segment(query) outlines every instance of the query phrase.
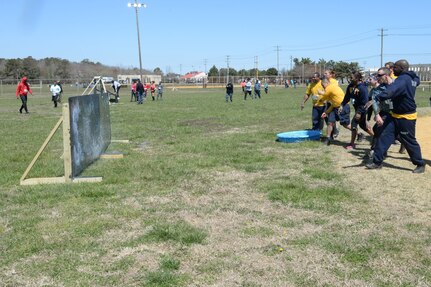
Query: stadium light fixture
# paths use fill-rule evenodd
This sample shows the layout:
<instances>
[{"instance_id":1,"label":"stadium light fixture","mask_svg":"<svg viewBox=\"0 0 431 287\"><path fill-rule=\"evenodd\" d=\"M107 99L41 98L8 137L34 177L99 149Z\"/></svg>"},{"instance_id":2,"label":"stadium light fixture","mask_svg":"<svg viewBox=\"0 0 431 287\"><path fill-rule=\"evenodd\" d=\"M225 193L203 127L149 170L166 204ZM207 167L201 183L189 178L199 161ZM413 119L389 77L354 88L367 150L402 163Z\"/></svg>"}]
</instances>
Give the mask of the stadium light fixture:
<instances>
[{"instance_id":1,"label":"stadium light fixture","mask_svg":"<svg viewBox=\"0 0 431 287\"><path fill-rule=\"evenodd\" d=\"M138 39L138 48L139 56L140 74L140 79L142 83L142 64L141 51L140 38L138 14L138 9L141 8L147 8L147 6L146 4L138 3L137 0L135 0L134 3L128 3L127 5L130 9L131 7L135 8L136 16L137 35Z\"/></svg>"}]
</instances>

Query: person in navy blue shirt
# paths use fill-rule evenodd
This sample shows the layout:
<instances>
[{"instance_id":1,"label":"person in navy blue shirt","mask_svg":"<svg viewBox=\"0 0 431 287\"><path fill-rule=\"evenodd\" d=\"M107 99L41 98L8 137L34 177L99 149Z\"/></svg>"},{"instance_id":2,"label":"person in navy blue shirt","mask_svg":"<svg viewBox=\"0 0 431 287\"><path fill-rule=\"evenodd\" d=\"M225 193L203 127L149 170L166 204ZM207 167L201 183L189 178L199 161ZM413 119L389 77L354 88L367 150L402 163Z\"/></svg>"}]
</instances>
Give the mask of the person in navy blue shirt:
<instances>
[{"instance_id":1,"label":"person in navy blue shirt","mask_svg":"<svg viewBox=\"0 0 431 287\"><path fill-rule=\"evenodd\" d=\"M421 83L418 77L413 71L409 71L409 64L405 59L397 61L394 65L394 74L397 78L385 91L375 96L375 101L380 102L391 99L393 104L393 108L389 119L384 124L382 133L376 143L373 159L372 163L366 165L367 169L377 169L381 168L384 157L384 155L395 140L398 137L406 149L412 162L416 167L412 173L425 173L425 162L422 157L420 146L415 137L417 113L416 109L415 96L416 88Z\"/></svg>"},{"instance_id":2,"label":"person in navy blue shirt","mask_svg":"<svg viewBox=\"0 0 431 287\"><path fill-rule=\"evenodd\" d=\"M226 102L230 101L229 100L229 98L231 103L232 101L233 94L234 88L234 87L231 81L229 81L226 86L226 94L225 99L226 97Z\"/></svg>"},{"instance_id":3,"label":"person in navy blue shirt","mask_svg":"<svg viewBox=\"0 0 431 287\"><path fill-rule=\"evenodd\" d=\"M351 76L350 84L347 87L344 99L340 107L340 113L343 106L347 104L349 101L353 103L353 106L355 110L355 114L351 122L351 139L350 143L344 148L350 150L355 148L355 140L358 133L357 129L358 125L365 131L372 136L374 135L372 130L366 121L366 117L367 111L365 107L368 101L368 90L367 86L363 82L363 75L359 72L354 72Z\"/></svg>"},{"instance_id":4,"label":"person in navy blue shirt","mask_svg":"<svg viewBox=\"0 0 431 287\"><path fill-rule=\"evenodd\" d=\"M255 99L257 99L257 96L260 100L261 96L260 92L261 88L261 84L259 80L257 78L254 86L254 89Z\"/></svg>"}]
</instances>

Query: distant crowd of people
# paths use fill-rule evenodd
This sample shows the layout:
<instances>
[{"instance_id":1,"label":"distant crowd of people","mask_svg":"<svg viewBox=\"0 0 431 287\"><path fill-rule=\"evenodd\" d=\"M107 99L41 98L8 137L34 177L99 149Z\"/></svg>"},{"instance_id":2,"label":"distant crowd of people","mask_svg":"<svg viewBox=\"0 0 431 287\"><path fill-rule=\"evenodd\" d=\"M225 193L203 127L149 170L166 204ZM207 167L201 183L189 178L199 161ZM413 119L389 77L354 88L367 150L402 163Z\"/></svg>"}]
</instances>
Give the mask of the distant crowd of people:
<instances>
[{"instance_id":1,"label":"distant crowd of people","mask_svg":"<svg viewBox=\"0 0 431 287\"><path fill-rule=\"evenodd\" d=\"M248 78L241 81L240 85L244 96L244 100L247 100L247 96L248 97L252 99L261 99L261 92L262 84L260 80L256 79L253 84L251 78ZM232 81L228 81L227 85L226 86L226 102L232 102L233 100L233 95L234 87ZM268 94L269 90L269 85L266 81L263 86L265 94Z\"/></svg>"},{"instance_id":2,"label":"distant crowd of people","mask_svg":"<svg viewBox=\"0 0 431 287\"><path fill-rule=\"evenodd\" d=\"M149 83L143 83L139 80L133 80L131 86L131 102L136 100L138 104L142 104L147 97L147 91L150 91L151 96L153 101L156 100L163 100L163 94L164 88L161 81L157 86L153 80ZM21 100L21 106L19 112L28 114L29 112L27 104L28 100L28 94L33 95L33 91L32 91L28 82L28 78L24 76L19 83L16 88L16 98ZM54 84L49 85L49 89L51 94L51 100L54 104L54 108L58 108L58 103L61 103L63 89L60 81L54 81ZM114 79L111 86L113 90L113 95L115 95L115 102L118 103L120 98L120 91L122 84ZM94 80L90 85L95 85L96 83Z\"/></svg>"},{"instance_id":3,"label":"distant crowd of people","mask_svg":"<svg viewBox=\"0 0 431 287\"><path fill-rule=\"evenodd\" d=\"M161 82L157 85L156 86L155 81L151 81L150 83L142 83L139 79L137 80L133 80L131 86L131 97L130 102L136 101L138 105L139 104L143 104L147 97L148 92L149 90L153 101L161 99L162 101L163 97L163 92L164 88L162 82ZM157 98L156 95L156 90L157 92Z\"/></svg>"}]
</instances>

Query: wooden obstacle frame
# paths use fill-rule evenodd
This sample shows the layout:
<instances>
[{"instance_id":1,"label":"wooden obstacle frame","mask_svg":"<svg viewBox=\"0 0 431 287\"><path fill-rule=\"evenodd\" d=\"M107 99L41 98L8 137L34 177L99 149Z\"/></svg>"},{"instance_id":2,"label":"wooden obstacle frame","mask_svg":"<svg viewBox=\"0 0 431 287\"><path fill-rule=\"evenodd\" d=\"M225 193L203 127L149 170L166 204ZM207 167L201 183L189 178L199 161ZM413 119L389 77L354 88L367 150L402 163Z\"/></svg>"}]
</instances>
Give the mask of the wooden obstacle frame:
<instances>
[{"instance_id":1,"label":"wooden obstacle frame","mask_svg":"<svg viewBox=\"0 0 431 287\"><path fill-rule=\"evenodd\" d=\"M91 150L91 155L85 154L80 154L88 147L89 142L79 142L76 135L77 131L82 129L82 124L78 129L74 115L75 112L71 115L72 106L80 101L75 100L81 96L69 98L69 102L62 105L62 115L51 131L20 179L20 185L27 185L70 183L93 182L101 182L103 177L82 177L78 176L86 167L99 158L110 159L122 158L124 154L118 153L107 154L105 152L110 143L114 142L123 143L128 143L128 140L112 140L111 135L109 113L109 94L103 93L106 90L102 81L102 77L95 77L92 82L93 89L90 92L96 91L89 97L98 97L96 102L100 103L100 107L93 108L101 114L92 117L91 112L87 110L87 118L82 120L88 127L88 123L93 121L92 125L97 127L103 135L98 138L91 138L91 142L96 145L95 151ZM64 176L58 177L26 178L34 165L56 133L61 125L63 128L63 148ZM97 116L104 117L105 124L98 122ZM88 130L86 135L91 134L98 134L92 130ZM100 86L100 91L95 88L98 85ZM101 94L95 94L98 90ZM86 147L79 147L79 145L86 146ZM85 133L81 136L86 137ZM85 98L82 99L85 104ZM103 141L101 145L99 141Z\"/></svg>"}]
</instances>

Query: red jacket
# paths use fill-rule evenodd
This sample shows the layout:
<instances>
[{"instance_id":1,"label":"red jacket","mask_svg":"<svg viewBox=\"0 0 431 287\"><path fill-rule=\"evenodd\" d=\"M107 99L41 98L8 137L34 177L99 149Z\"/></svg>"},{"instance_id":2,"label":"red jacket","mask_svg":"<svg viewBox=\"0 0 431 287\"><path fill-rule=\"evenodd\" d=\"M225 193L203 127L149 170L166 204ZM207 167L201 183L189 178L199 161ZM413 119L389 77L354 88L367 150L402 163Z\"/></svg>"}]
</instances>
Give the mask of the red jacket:
<instances>
[{"instance_id":1,"label":"red jacket","mask_svg":"<svg viewBox=\"0 0 431 287\"><path fill-rule=\"evenodd\" d=\"M20 95L27 95L28 93L32 94L32 90L30 88L29 84L27 82L27 77L23 77L21 81L18 85L16 89L16 97L18 97Z\"/></svg>"}]
</instances>

